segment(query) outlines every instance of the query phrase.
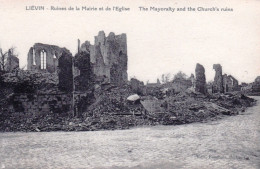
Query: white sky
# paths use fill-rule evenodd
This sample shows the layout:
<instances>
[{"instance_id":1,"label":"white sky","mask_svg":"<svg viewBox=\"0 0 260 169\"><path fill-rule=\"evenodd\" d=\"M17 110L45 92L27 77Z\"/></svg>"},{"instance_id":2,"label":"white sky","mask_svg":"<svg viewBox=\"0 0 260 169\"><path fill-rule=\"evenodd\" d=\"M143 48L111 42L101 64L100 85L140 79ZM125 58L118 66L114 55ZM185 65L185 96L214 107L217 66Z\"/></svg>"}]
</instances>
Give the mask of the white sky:
<instances>
[{"instance_id":1,"label":"white sky","mask_svg":"<svg viewBox=\"0 0 260 169\"><path fill-rule=\"evenodd\" d=\"M179 1L181 2L167 0L157 1L133 0L129 1L115 0L106 1L82 0L39 0L35 1L29 0L15 0L11 2L0 0L0 47L6 50L12 46L15 46L20 58L20 67L26 66L28 49L34 44L38 42L66 47L74 54L76 53L78 37L83 42L88 40L93 44L94 38L100 30L104 30L107 36L111 32L118 34L127 33L128 53L128 72L129 78L134 76L141 80L145 81L155 82L157 77L164 73L175 73L182 71L189 75L195 72L195 67L196 63L200 63L205 67L207 81L214 79L213 63L221 63L224 73L231 74L240 81L251 82L260 74L260 0L232 0L228 1L204 0L194 2L192 1ZM111 12L101 11L97 12L77 11L26 11L25 8L31 5L44 5L46 9L52 6L68 7L71 6L94 6L98 7L115 6L123 6L132 8L130 12ZM138 6L171 7L218 7L218 8L227 7L233 8L234 12L177 12L140 12Z\"/></svg>"}]
</instances>

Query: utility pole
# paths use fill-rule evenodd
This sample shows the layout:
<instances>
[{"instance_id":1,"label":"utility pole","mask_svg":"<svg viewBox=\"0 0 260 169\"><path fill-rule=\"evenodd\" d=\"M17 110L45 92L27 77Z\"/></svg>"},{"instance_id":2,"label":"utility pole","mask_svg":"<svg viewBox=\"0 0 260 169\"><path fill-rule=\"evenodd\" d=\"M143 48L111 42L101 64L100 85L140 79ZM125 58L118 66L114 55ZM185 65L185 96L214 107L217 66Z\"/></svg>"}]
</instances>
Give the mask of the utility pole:
<instances>
[{"instance_id":1,"label":"utility pole","mask_svg":"<svg viewBox=\"0 0 260 169\"><path fill-rule=\"evenodd\" d=\"M78 38L78 55L80 51L80 40Z\"/></svg>"},{"instance_id":2,"label":"utility pole","mask_svg":"<svg viewBox=\"0 0 260 169\"><path fill-rule=\"evenodd\" d=\"M75 76L75 57L73 57L72 60L72 68L73 80L72 84L73 82L73 85L72 98L73 96L72 101L73 117L75 117L75 115L78 116L78 109L76 104L77 104L79 103L75 103L75 99L76 99L75 95L76 95L74 78ZM80 49L80 41L78 38L78 51L77 51L79 55Z\"/></svg>"},{"instance_id":3,"label":"utility pole","mask_svg":"<svg viewBox=\"0 0 260 169\"><path fill-rule=\"evenodd\" d=\"M73 75L72 79L73 79L72 83L73 87L72 94L73 99L72 97L72 103L73 117L75 116L75 92L74 94L75 90L75 89L74 85L75 87L74 82L74 57L72 57L72 77Z\"/></svg>"}]
</instances>

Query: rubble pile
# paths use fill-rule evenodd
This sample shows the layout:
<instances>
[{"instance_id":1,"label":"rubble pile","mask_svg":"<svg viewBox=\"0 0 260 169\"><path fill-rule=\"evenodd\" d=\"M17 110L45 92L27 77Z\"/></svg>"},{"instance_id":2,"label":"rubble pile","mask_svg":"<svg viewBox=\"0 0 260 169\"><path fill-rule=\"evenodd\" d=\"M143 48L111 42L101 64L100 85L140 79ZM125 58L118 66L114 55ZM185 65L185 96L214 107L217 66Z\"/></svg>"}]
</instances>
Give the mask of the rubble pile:
<instances>
[{"instance_id":1,"label":"rubble pile","mask_svg":"<svg viewBox=\"0 0 260 169\"><path fill-rule=\"evenodd\" d=\"M1 112L0 119L1 124L0 131L84 131L103 130L126 129L130 127L144 125L175 125L196 122L200 122L219 119L226 115L235 115L242 111L244 111L246 107L251 106L256 102L252 99L242 94L223 94L205 95L195 92L183 92L160 99L153 96L140 96L140 100L130 101L126 99L133 94L129 86L118 87L111 85L101 87L100 94L96 93L96 101L88 107L87 111L83 113L83 116L79 118L69 116L69 113L56 113L42 114L38 116L32 116L21 113L16 113L10 114ZM147 106L143 106L143 103L151 101L153 107L147 110Z\"/></svg>"},{"instance_id":2,"label":"rubble pile","mask_svg":"<svg viewBox=\"0 0 260 169\"><path fill-rule=\"evenodd\" d=\"M182 88L183 82L174 83L177 86L159 84L147 86L137 80L131 80L129 84L125 83L121 84L109 82L103 76L93 82L92 75L86 76L82 76L80 81L85 83L90 82L79 87L79 91L75 92L70 79L72 74L71 69L67 69L66 60L71 60L71 56L65 54L62 61L65 62L63 68L59 70L64 70L63 74L58 73L62 78L55 73L51 73L34 71L25 71L21 70L4 74L2 80L6 86L1 86L5 93L2 92L3 98L0 103L0 131L83 131L112 129L126 129L133 126L148 125L173 125L207 121L221 118L225 115L235 115L254 104L255 100L243 95L242 92L223 93L219 92L211 94L207 93L205 71L203 66L199 64L196 65L196 82L194 87L191 80L188 87ZM8 107L8 98L14 102L9 104L14 106ZM84 67L78 72L82 72L88 67ZM11 83L13 87L7 86ZM175 90L178 88L182 90Z\"/></svg>"},{"instance_id":3,"label":"rubble pile","mask_svg":"<svg viewBox=\"0 0 260 169\"><path fill-rule=\"evenodd\" d=\"M37 71L31 71L17 70L17 71L6 73L2 75L3 80L5 84L9 86L9 88L13 88L14 92L17 93L32 93L36 92L36 90L41 93L50 93L57 92L57 86L59 81L58 79L58 75L54 73L43 72Z\"/></svg>"},{"instance_id":4,"label":"rubble pile","mask_svg":"<svg viewBox=\"0 0 260 169\"><path fill-rule=\"evenodd\" d=\"M130 96L134 94L131 89L130 85L125 85L121 87L116 86L112 85L108 84L110 85L104 85L100 87L102 88L95 92L96 101L91 105L90 105L88 109L85 113L85 117L93 116L97 116L105 114L112 114L117 115L132 114L134 114L130 112L140 113L140 109L142 108L140 104L135 104L135 103L128 100L126 99Z\"/></svg>"},{"instance_id":5,"label":"rubble pile","mask_svg":"<svg viewBox=\"0 0 260 169\"><path fill-rule=\"evenodd\" d=\"M58 78L57 74L53 73L43 72L36 71L32 71L16 70L18 71L6 73L2 75L3 79L4 82L9 83L17 83L21 81L27 81L31 80L36 84L58 84Z\"/></svg>"}]
</instances>

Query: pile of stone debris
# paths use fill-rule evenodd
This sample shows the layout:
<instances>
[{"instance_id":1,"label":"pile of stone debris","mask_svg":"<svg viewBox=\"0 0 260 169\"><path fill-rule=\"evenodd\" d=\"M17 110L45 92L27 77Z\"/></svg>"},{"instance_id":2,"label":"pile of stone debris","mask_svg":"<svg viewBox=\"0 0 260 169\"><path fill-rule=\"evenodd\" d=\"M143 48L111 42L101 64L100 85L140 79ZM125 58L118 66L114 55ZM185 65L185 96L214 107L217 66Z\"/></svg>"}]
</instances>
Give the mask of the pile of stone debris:
<instances>
[{"instance_id":1,"label":"pile of stone debris","mask_svg":"<svg viewBox=\"0 0 260 169\"><path fill-rule=\"evenodd\" d=\"M58 130L65 131L82 131L103 130L126 129L133 126L150 125L173 125L190 123L195 122L201 122L221 118L226 115L234 115L245 110L246 107L252 106L255 102L254 100L240 93L233 94L229 93L224 94L204 95L197 92L192 92L188 90L184 92L174 93L170 95L158 98L155 96L139 96L132 91L130 86L126 85L121 87L110 85L102 85L96 87L94 95L95 95L95 102L89 106L85 112L79 117L69 117L68 113L60 114L51 113L38 116L30 117L20 113L20 115L14 114L0 114L0 120L1 124L0 129L2 131L54 131Z\"/></svg>"},{"instance_id":2,"label":"pile of stone debris","mask_svg":"<svg viewBox=\"0 0 260 169\"><path fill-rule=\"evenodd\" d=\"M33 81L34 84L58 84L58 75L53 73L44 72L34 71L18 70L14 72L4 73L6 74L2 75L4 82L9 83L17 83L23 81Z\"/></svg>"}]
</instances>

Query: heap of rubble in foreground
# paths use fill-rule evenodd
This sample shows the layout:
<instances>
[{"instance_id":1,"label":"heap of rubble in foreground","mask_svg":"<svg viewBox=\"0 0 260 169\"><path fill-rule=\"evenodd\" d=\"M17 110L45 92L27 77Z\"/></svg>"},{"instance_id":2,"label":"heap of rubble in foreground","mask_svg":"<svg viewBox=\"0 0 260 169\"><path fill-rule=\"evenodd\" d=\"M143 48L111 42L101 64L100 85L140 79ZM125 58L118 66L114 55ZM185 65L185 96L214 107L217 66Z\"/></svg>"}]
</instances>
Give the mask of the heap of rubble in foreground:
<instances>
[{"instance_id":1,"label":"heap of rubble in foreground","mask_svg":"<svg viewBox=\"0 0 260 169\"><path fill-rule=\"evenodd\" d=\"M51 113L32 117L17 114L1 115L1 131L83 131L106 130L127 129L134 126L151 125L174 125L185 124L195 122L202 122L219 119L225 116L235 115L244 111L247 107L252 106L256 101L238 92L236 93L221 94L217 93L212 95L206 94L206 95L193 91L189 90L172 94L167 96L162 92L158 92L154 91L157 95L142 96L134 102L127 100L127 96L134 94L134 93L130 85L125 85L120 87L112 85L101 86L103 87L99 91L95 93L97 99L88 107L87 111L83 113L81 117L69 117L66 113L60 114ZM149 110L149 103L152 103L158 111Z\"/></svg>"}]
</instances>

